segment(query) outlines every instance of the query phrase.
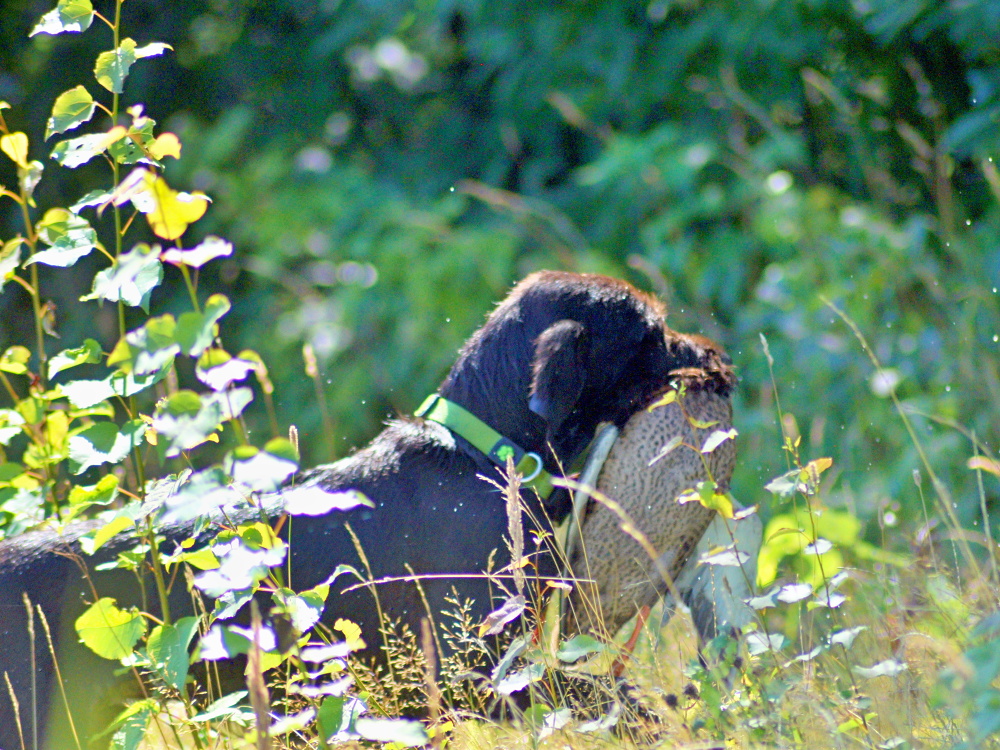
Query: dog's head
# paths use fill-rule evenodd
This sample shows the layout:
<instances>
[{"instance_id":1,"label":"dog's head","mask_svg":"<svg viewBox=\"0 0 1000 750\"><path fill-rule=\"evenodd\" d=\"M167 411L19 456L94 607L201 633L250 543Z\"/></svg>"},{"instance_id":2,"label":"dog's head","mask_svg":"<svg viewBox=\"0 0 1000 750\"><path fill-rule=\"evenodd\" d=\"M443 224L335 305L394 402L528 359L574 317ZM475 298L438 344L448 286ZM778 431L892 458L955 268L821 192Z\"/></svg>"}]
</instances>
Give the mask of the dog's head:
<instances>
[{"instance_id":1,"label":"dog's head","mask_svg":"<svg viewBox=\"0 0 1000 750\"><path fill-rule=\"evenodd\" d=\"M690 382L692 373L703 373L699 382L726 396L735 382L730 360L718 346L702 336L677 334L665 326L663 304L620 280L597 275L547 271L529 275L501 302L478 332L466 343L441 389L442 395L457 402L526 450L539 452L551 472L570 465L588 445L599 422L613 422L620 427L653 394L664 389L679 374Z\"/></svg>"}]
</instances>

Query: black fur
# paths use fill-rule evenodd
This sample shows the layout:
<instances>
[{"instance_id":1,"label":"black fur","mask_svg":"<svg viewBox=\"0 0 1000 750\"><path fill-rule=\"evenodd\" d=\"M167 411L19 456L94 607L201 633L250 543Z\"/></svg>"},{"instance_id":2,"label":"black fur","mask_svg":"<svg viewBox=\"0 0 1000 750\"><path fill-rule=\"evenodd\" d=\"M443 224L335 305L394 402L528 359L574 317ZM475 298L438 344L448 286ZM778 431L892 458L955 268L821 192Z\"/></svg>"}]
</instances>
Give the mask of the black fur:
<instances>
[{"instance_id":1,"label":"black fur","mask_svg":"<svg viewBox=\"0 0 1000 750\"><path fill-rule=\"evenodd\" d=\"M666 328L662 306L622 281L595 275L541 272L518 284L462 349L439 393L464 407L524 449L541 454L550 473L558 474L582 453L602 420L621 425L680 369L698 367L717 378L717 389L728 394L733 375L726 355L705 338L677 334ZM348 522L366 553L375 578L421 574L476 574L508 564L507 521L502 495L479 475L500 479L498 470L482 453L435 422L394 419L371 444L347 458L307 473L300 481L333 490L355 488L371 499L377 506L319 517L295 517L290 524L291 586L300 591L322 582L342 562L363 569L344 523ZM113 700L109 664L77 645L72 623L93 595L74 562L58 552L71 547L79 528L64 536L41 532L0 542L0 672L8 672L21 704L20 713L30 747L32 678L22 591L44 608L57 640L62 674L78 721L94 716L93 708ZM37 645L35 679L40 727L47 727L49 748L71 747L46 648ZM460 597L475 600L475 616L480 617L492 609L497 592L482 578L426 579L422 585L433 613L452 608L444 600L454 587ZM380 644L373 597L360 590L328 598L324 621L345 617L360 623L369 646ZM385 614L403 619L417 633L426 609L414 584L395 583L378 587ZM98 573L93 578L100 596L115 596L121 606L139 604L134 580L121 574ZM521 493L536 517L559 521L570 510L567 492L559 490L540 503L532 491ZM4 688L0 697L0 749L19 748L12 708ZM191 608L180 582L172 595L173 617ZM132 543L122 538L110 544L105 557ZM543 574L555 572L551 557L540 560ZM340 589L354 582L345 576L336 581ZM98 721L82 733L101 728Z\"/></svg>"}]
</instances>

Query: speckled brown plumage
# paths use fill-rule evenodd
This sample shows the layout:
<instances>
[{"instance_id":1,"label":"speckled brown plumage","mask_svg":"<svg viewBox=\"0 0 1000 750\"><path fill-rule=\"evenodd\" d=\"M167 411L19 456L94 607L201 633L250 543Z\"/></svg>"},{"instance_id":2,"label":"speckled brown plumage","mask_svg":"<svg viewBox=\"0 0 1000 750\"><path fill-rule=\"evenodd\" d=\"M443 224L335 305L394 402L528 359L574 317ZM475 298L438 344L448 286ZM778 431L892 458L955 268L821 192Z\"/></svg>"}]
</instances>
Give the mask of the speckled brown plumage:
<instances>
[{"instance_id":1,"label":"speckled brown plumage","mask_svg":"<svg viewBox=\"0 0 1000 750\"><path fill-rule=\"evenodd\" d=\"M682 401L636 413L626 424L606 460L597 483L599 490L620 505L660 555L660 562L672 578L676 577L716 513L697 502L678 504L677 497L707 477L705 464L722 491L727 491L737 455L734 440L726 440L709 455L698 452L713 431L731 429L732 409L729 399L719 394L701 370L684 371L677 374L687 388ZM593 584L579 583L572 593L565 623L569 632L592 630L613 634L643 606L654 604L666 587L648 553L623 529L619 516L606 506L592 500L582 524L582 541L571 554L571 569L577 578L594 580ZM678 434L685 443L658 460L652 461L666 444ZM704 429L693 426L691 420L717 423Z\"/></svg>"}]
</instances>

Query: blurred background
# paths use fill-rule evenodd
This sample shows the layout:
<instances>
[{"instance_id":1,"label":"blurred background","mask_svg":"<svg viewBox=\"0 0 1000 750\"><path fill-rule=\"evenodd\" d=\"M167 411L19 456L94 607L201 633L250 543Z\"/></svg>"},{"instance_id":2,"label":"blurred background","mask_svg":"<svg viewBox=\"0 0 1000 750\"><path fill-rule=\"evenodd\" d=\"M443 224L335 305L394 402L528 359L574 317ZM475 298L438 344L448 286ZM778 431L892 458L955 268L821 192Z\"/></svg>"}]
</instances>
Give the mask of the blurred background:
<instances>
[{"instance_id":1,"label":"blurred background","mask_svg":"<svg viewBox=\"0 0 1000 750\"><path fill-rule=\"evenodd\" d=\"M516 280L542 267L618 275L666 300L671 328L715 337L731 352L742 378L735 402L741 461L733 486L739 500L775 509L763 484L789 467L780 435L800 436L803 460L830 455L826 500L859 516L872 542L886 533L904 547L918 536L933 490L889 395L895 391L967 527L982 524L977 476L966 467L973 436L995 450L1000 422L1000 172L1000 3L994 0L628 1L416 0L128 0L123 9L126 32L140 44L166 41L175 51L136 63L125 85L124 104L142 103L161 129L179 134L184 153L166 172L174 189L206 191L215 202L184 242L214 233L236 243L233 257L206 266L200 285L234 300L222 332L228 351L254 348L270 366L280 423L299 426L307 464L325 462L370 439L388 416L410 413L441 380L461 343ZM110 179L100 159L73 171L56 166L41 138L55 96L78 83L91 85L95 55L112 47L110 32L96 26L84 35L26 36L55 0L5 0L0 7L0 96L10 128L25 130L47 171L36 193L39 206L67 205ZM43 294L56 305L56 352L94 335L108 352L118 338L114 306L78 302L101 263L96 252L71 270L41 268ZM11 284L0 294L0 348L32 339L29 297ZM172 268L152 299L153 313L187 310L186 293ZM301 355L306 342L314 349L335 438L329 438ZM886 369L880 378L857 338L824 300L845 311ZM0 240L22 231L16 205L0 201ZM268 431L263 406L255 403L248 415L260 443ZM998 485L988 480L983 491L990 514L997 512ZM13 166L3 160L0 183L16 184ZM775 359L772 377L761 336Z\"/></svg>"}]
</instances>

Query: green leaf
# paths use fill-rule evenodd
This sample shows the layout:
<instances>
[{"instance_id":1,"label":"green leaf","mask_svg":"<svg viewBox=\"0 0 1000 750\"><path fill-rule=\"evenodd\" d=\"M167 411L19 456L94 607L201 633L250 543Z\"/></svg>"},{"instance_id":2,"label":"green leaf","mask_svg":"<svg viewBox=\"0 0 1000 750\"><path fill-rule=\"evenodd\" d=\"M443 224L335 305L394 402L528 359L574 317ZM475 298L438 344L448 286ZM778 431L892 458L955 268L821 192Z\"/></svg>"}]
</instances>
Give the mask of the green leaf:
<instances>
[{"instance_id":1,"label":"green leaf","mask_svg":"<svg viewBox=\"0 0 1000 750\"><path fill-rule=\"evenodd\" d=\"M252 391L248 388L239 388L229 391L202 396L190 391L178 391L161 404L153 418L153 428L167 440L166 457L175 457L182 451L191 449L201 444L225 422L239 415L252 400Z\"/></svg>"},{"instance_id":2,"label":"green leaf","mask_svg":"<svg viewBox=\"0 0 1000 750\"><path fill-rule=\"evenodd\" d=\"M170 523L185 521L211 513L219 508L229 505L241 499L242 495L232 488L224 471L217 466L192 474L180 489L165 500L163 522Z\"/></svg>"},{"instance_id":3,"label":"green leaf","mask_svg":"<svg viewBox=\"0 0 1000 750\"><path fill-rule=\"evenodd\" d=\"M21 245L25 243L22 237L16 237L3 244L0 248L0 291L2 291L5 282L12 277L20 263L21 257Z\"/></svg>"},{"instance_id":4,"label":"green leaf","mask_svg":"<svg viewBox=\"0 0 1000 750\"><path fill-rule=\"evenodd\" d=\"M96 340L88 338L84 340L82 345L76 348L63 350L49 359L48 374L50 378L66 370L79 365L97 363L101 361L102 351L100 345Z\"/></svg>"},{"instance_id":5,"label":"green leaf","mask_svg":"<svg viewBox=\"0 0 1000 750\"><path fill-rule=\"evenodd\" d=\"M53 106L52 113L47 123L45 135L46 140L56 133L63 133L75 128L91 119L96 107L94 100L88 90L83 85L79 85L58 96Z\"/></svg>"},{"instance_id":6,"label":"green leaf","mask_svg":"<svg viewBox=\"0 0 1000 750\"><path fill-rule=\"evenodd\" d=\"M229 311L231 306L229 301L224 295L214 294L206 302L202 313L192 312L184 313L179 317L177 327L177 342L184 353L194 356L198 356L210 346L215 336L215 324Z\"/></svg>"},{"instance_id":7,"label":"green leaf","mask_svg":"<svg viewBox=\"0 0 1000 750\"><path fill-rule=\"evenodd\" d=\"M606 649L605 645L591 636L584 634L579 634L559 645L559 649L556 654L556 657L563 662L572 663L588 655L605 651Z\"/></svg>"},{"instance_id":8,"label":"green leaf","mask_svg":"<svg viewBox=\"0 0 1000 750\"><path fill-rule=\"evenodd\" d=\"M11 440L22 432L22 426L26 424L25 418L19 413L12 409L0 409L0 445L8 445ZM2 464L4 467L8 464Z\"/></svg>"},{"instance_id":9,"label":"green leaf","mask_svg":"<svg viewBox=\"0 0 1000 750\"><path fill-rule=\"evenodd\" d=\"M111 266L95 275L92 292L80 300L102 299L114 302L122 302L130 306L139 307L148 312L149 301L152 290L159 285L163 277L162 265L159 259L159 246L150 247L147 243L139 243L130 252L121 254Z\"/></svg>"},{"instance_id":10,"label":"green leaf","mask_svg":"<svg viewBox=\"0 0 1000 750\"><path fill-rule=\"evenodd\" d=\"M429 742L424 726L421 722L407 719L360 717L355 721L355 730L365 739L381 742L393 742L405 747L415 747L425 745Z\"/></svg>"},{"instance_id":11,"label":"green leaf","mask_svg":"<svg viewBox=\"0 0 1000 750\"><path fill-rule=\"evenodd\" d=\"M501 695L509 695L522 690L530 684L539 681L544 677L546 668L544 663L538 662L532 662L527 666L514 672L510 673L497 683L496 688L497 693Z\"/></svg>"},{"instance_id":12,"label":"green leaf","mask_svg":"<svg viewBox=\"0 0 1000 750\"><path fill-rule=\"evenodd\" d=\"M28 164L27 159L29 144L28 136L22 132L12 132L0 136L0 150L5 154L20 168L26 168Z\"/></svg>"},{"instance_id":13,"label":"green leaf","mask_svg":"<svg viewBox=\"0 0 1000 750\"><path fill-rule=\"evenodd\" d=\"M173 625L160 625L153 629L147 641L146 650L153 667L159 676L169 685L180 691L183 690L190 662L188 651L188 647L197 631L198 621L196 617L183 617Z\"/></svg>"},{"instance_id":14,"label":"green leaf","mask_svg":"<svg viewBox=\"0 0 1000 750\"><path fill-rule=\"evenodd\" d=\"M89 192L68 208L74 213L79 213L83 208L97 206L110 202L113 196L113 192L108 190L103 190L97 189Z\"/></svg>"},{"instance_id":15,"label":"green leaf","mask_svg":"<svg viewBox=\"0 0 1000 750\"><path fill-rule=\"evenodd\" d=\"M761 631L754 631L745 635L745 639L749 654L754 656L763 654L769 651L778 651L784 646L786 639L782 634L778 633L769 634Z\"/></svg>"},{"instance_id":16,"label":"green leaf","mask_svg":"<svg viewBox=\"0 0 1000 750\"><path fill-rule=\"evenodd\" d=\"M57 7L44 15L29 34L29 38L41 33L55 35L68 32L77 33L87 30L91 24L94 16L91 0L59 0Z\"/></svg>"},{"instance_id":17,"label":"green leaf","mask_svg":"<svg viewBox=\"0 0 1000 750\"><path fill-rule=\"evenodd\" d=\"M155 120L147 117L137 117L127 131L127 136L108 146L109 155L121 164L134 164L142 161L151 162L146 153L155 141L154 130Z\"/></svg>"},{"instance_id":18,"label":"green leaf","mask_svg":"<svg viewBox=\"0 0 1000 750\"><path fill-rule=\"evenodd\" d=\"M364 703L355 696L332 696L324 699L317 714L317 718L321 734L328 742L341 733L349 736L355 734L354 728L357 720L366 708Z\"/></svg>"},{"instance_id":19,"label":"green leaf","mask_svg":"<svg viewBox=\"0 0 1000 750\"><path fill-rule=\"evenodd\" d=\"M145 738L150 720L158 713L159 707L152 697L134 702L118 715L112 723L112 727L115 731L109 750L138 750Z\"/></svg>"},{"instance_id":20,"label":"green leaf","mask_svg":"<svg viewBox=\"0 0 1000 750\"><path fill-rule=\"evenodd\" d=\"M44 243L50 245L50 249L34 253L26 262L25 265L37 262L56 267L70 267L94 249L98 242L96 233L86 220L64 209L55 208L49 210L37 226L39 237Z\"/></svg>"},{"instance_id":21,"label":"green leaf","mask_svg":"<svg viewBox=\"0 0 1000 750\"><path fill-rule=\"evenodd\" d=\"M17 168L19 184L24 193L27 197L28 204L33 207L36 205L33 199L33 195L35 188L40 181L45 166L40 162L36 160L32 160L26 166Z\"/></svg>"},{"instance_id":22,"label":"green leaf","mask_svg":"<svg viewBox=\"0 0 1000 750\"><path fill-rule=\"evenodd\" d=\"M120 43L117 49L100 53L95 64L94 74L99 85L112 92L119 94L123 92L123 83L131 66L136 60L136 42L130 38L124 38Z\"/></svg>"},{"instance_id":23,"label":"green leaf","mask_svg":"<svg viewBox=\"0 0 1000 750\"><path fill-rule=\"evenodd\" d=\"M114 422L99 422L89 426L69 437L69 457L71 469L74 474L79 474L91 467L107 463L117 464L123 460L133 448L142 444L146 425L140 420L133 420L126 423L120 432Z\"/></svg>"},{"instance_id":24,"label":"green leaf","mask_svg":"<svg viewBox=\"0 0 1000 750\"><path fill-rule=\"evenodd\" d=\"M0 357L0 371L12 374L27 374L28 370L27 365L31 357L31 352L25 347L17 345L8 348Z\"/></svg>"},{"instance_id":25,"label":"green leaf","mask_svg":"<svg viewBox=\"0 0 1000 750\"><path fill-rule=\"evenodd\" d=\"M131 67L137 59L160 55L167 49L173 49L169 45L162 43L152 43L142 47L137 47L135 41L130 38L124 38L120 43L117 49L101 53L97 59L94 71L98 83L103 87L114 93L123 93L123 83Z\"/></svg>"},{"instance_id":26,"label":"green leaf","mask_svg":"<svg viewBox=\"0 0 1000 750\"><path fill-rule=\"evenodd\" d=\"M75 628L82 642L95 653L107 659L118 660L130 655L134 646L146 632L145 618L133 607L129 612L116 607L116 600L112 598L101 598L85 611L75 622Z\"/></svg>"},{"instance_id":27,"label":"green leaf","mask_svg":"<svg viewBox=\"0 0 1000 750\"><path fill-rule=\"evenodd\" d=\"M92 555L111 539L126 530L134 528L134 521L126 515L118 515L100 527L79 538L80 547L87 555Z\"/></svg>"},{"instance_id":28,"label":"green leaf","mask_svg":"<svg viewBox=\"0 0 1000 750\"><path fill-rule=\"evenodd\" d=\"M180 350L175 341L175 323L172 315L167 314L150 319L141 327L126 334L125 338L118 343L108 357L109 366L118 366L121 371L140 376L158 371L171 363Z\"/></svg>"},{"instance_id":29,"label":"green leaf","mask_svg":"<svg viewBox=\"0 0 1000 750\"><path fill-rule=\"evenodd\" d=\"M51 156L58 163L68 168L75 168L84 164L105 151L111 146L122 139L126 134L125 127L117 126L105 133L89 134L61 141L54 146Z\"/></svg>"},{"instance_id":30,"label":"green leaf","mask_svg":"<svg viewBox=\"0 0 1000 750\"><path fill-rule=\"evenodd\" d=\"M71 506L107 505L114 501L118 494L119 480L114 474L108 474L101 478L95 485L87 486L74 486L69 493L68 501Z\"/></svg>"}]
</instances>

